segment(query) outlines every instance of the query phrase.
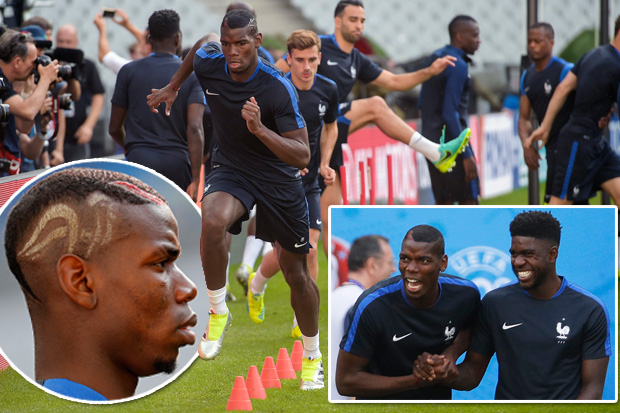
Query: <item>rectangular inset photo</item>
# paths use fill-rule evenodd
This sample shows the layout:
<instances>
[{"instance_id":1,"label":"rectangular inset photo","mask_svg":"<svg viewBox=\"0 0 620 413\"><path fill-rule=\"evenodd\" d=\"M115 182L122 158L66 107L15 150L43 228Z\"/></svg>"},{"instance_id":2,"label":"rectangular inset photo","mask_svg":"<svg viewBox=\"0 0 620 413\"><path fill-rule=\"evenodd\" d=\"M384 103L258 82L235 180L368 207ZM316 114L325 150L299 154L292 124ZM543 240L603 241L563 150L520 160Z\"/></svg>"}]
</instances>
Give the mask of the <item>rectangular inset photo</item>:
<instances>
[{"instance_id":1,"label":"rectangular inset photo","mask_svg":"<svg viewBox=\"0 0 620 413\"><path fill-rule=\"evenodd\" d=\"M618 400L617 317L618 268L617 264L618 232L616 207L561 207L516 206L508 207L330 207L330 241L331 251L329 309L329 400L336 403L385 402L545 402L614 402Z\"/></svg>"}]
</instances>

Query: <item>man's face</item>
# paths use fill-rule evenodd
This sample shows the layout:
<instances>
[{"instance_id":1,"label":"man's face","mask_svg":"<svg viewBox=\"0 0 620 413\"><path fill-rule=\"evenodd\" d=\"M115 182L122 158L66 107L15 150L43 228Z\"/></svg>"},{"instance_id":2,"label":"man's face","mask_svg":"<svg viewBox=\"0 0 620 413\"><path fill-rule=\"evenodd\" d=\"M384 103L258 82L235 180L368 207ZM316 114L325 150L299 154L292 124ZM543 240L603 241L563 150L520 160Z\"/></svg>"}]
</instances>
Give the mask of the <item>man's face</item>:
<instances>
[{"instance_id":1,"label":"man's face","mask_svg":"<svg viewBox=\"0 0 620 413\"><path fill-rule=\"evenodd\" d=\"M292 49L287 57L288 62L291 68L291 77L296 85L312 85L320 63L320 59L321 55L317 46L316 45L303 50L296 49Z\"/></svg>"},{"instance_id":2,"label":"man's face","mask_svg":"<svg viewBox=\"0 0 620 413\"><path fill-rule=\"evenodd\" d=\"M78 44L77 34L74 29L66 27L60 29L57 33L56 38L56 47L73 49L77 48Z\"/></svg>"},{"instance_id":3,"label":"man's face","mask_svg":"<svg viewBox=\"0 0 620 413\"><path fill-rule=\"evenodd\" d=\"M27 55L23 58L19 57L15 57L15 63L14 80L27 80L28 78L33 72L36 66L35 62L38 56L38 52L36 46L32 43L27 43L28 47L28 51Z\"/></svg>"},{"instance_id":4,"label":"man's face","mask_svg":"<svg viewBox=\"0 0 620 413\"><path fill-rule=\"evenodd\" d=\"M468 55L473 55L478 48L481 42L480 35L480 31L477 23L469 21L464 24L463 30L460 32L462 44L462 48Z\"/></svg>"},{"instance_id":5,"label":"man's face","mask_svg":"<svg viewBox=\"0 0 620 413\"><path fill-rule=\"evenodd\" d=\"M550 38L548 32L543 28L537 28L528 30L528 52L531 59L535 62L539 60L543 60L551 55L553 47L554 41Z\"/></svg>"},{"instance_id":6,"label":"man's face","mask_svg":"<svg viewBox=\"0 0 620 413\"><path fill-rule=\"evenodd\" d=\"M375 258L375 263L376 267L371 281L373 285L378 282L389 277L393 273L397 270L394 264L394 257L393 253L389 244L381 240L380 242L382 253L381 257Z\"/></svg>"},{"instance_id":7,"label":"man's face","mask_svg":"<svg viewBox=\"0 0 620 413\"><path fill-rule=\"evenodd\" d=\"M552 247L548 241L531 237L515 236L512 240L510 251L512 268L519 281L521 287L526 290L531 290L540 287L549 278L548 276L552 273L556 255L551 252ZM557 253L557 250L552 251Z\"/></svg>"},{"instance_id":8,"label":"man's face","mask_svg":"<svg viewBox=\"0 0 620 413\"><path fill-rule=\"evenodd\" d=\"M123 205L118 209L124 223L119 236L110 242L100 256L94 256L93 270L97 275L95 279L101 285L95 285L97 293L98 328L102 333L102 348L92 350L108 352L116 364L138 376L145 376L163 372L171 373L175 367L179 347L194 344L196 337L190 328L196 324L196 315L187 304L197 295L196 287L175 264L180 252L177 222L168 206L162 205Z\"/></svg>"},{"instance_id":9,"label":"man's face","mask_svg":"<svg viewBox=\"0 0 620 413\"><path fill-rule=\"evenodd\" d=\"M365 15L364 8L359 6L349 5L344 8L342 15L335 18L336 31L339 31L344 39L348 42L352 44L356 43L362 36L365 22Z\"/></svg>"},{"instance_id":10,"label":"man's face","mask_svg":"<svg viewBox=\"0 0 620 413\"><path fill-rule=\"evenodd\" d=\"M225 24L221 30L221 37L220 41L225 59L227 63L229 72L234 74L241 75L250 70L254 70L254 65L258 59L257 49L260 47L262 36L259 34L252 36L248 34L249 27L235 29L231 29Z\"/></svg>"},{"instance_id":11,"label":"man's face","mask_svg":"<svg viewBox=\"0 0 620 413\"><path fill-rule=\"evenodd\" d=\"M447 266L447 256L439 254L435 243L418 242L410 239L405 239L402 244L402 247L399 258L399 268L404 283L405 293L411 303L421 308L427 308L433 304L438 297L439 290L438 283L439 273L445 270Z\"/></svg>"}]
</instances>

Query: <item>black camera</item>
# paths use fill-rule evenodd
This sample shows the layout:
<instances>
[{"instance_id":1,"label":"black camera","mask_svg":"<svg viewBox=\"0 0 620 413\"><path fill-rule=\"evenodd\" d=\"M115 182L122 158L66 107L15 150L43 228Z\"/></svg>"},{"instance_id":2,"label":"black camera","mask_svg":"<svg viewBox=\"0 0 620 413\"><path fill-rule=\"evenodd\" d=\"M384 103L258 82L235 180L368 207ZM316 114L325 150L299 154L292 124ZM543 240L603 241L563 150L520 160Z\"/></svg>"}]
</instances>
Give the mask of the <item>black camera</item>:
<instances>
[{"instance_id":1,"label":"black camera","mask_svg":"<svg viewBox=\"0 0 620 413\"><path fill-rule=\"evenodd\" d=\"M70 109L72 101L70 93L63 93L65 94L60 94L56 96L58 109L61 109L66 110Z\"/></svg>"},{"instance_id":2,"label":"black camera","mask_svg":"<svg viewBox=\"0 0 620 413\"><path fill-rule=\"evenodd\" d=\"M73 68L77 65L69 63L71 64L60 64L58 67L58 76L62 78L63 80L67 80L72 78L76 78L77 71ZM49 65L52 61L51 57L45 54L43 54L36 59L35 64L38 65L45 66ZM35 82L38 82L39 77L38 70L35 73Z\"/></svg>"},{"instance_id":3,"label":"black camera","mask_svg":"<svg viewBox=\"0 0 620 413\"><path fill-rule=\"evenodd\" d=\"M5 124L9 122L10 113L9 112L9 105L7 104L0 103L0 124Z\"/></svg>"}]
</instances>

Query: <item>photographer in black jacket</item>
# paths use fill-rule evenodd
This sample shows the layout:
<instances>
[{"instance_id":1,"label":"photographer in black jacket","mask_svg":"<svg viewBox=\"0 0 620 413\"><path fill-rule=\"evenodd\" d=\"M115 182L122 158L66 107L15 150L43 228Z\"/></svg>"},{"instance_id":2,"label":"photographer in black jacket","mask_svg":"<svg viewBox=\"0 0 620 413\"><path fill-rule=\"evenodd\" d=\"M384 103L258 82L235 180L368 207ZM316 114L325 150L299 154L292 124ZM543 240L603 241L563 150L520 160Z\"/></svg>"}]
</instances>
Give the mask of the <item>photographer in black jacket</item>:
<instances>
[{"instance_id":1,"label":"photographer in black jacket","mask_svg":"<svg viewBox=\"0 0 620 413\"><path fill-rule=\"evenodd\" d=\"M38 83L29 97L25 99L18 94L12 86L12 82L27 79L35 69L38 54L34 39L29 34L7 29L0 37L0 77L4 85L0 89L0 98L4 104L8 104L10 113L4 120L0 118L0 122L5 123L1 128L2 132L0 139L0 176L19 174L21 159L18 130L24 133L28 133L34 125L36 116L40 111L44 103L51 84L57 80L58 68L58 62L55 60L48 65L38 67L40 78ZM42 149L44 141L47 137L38 130L36 139L31 140L31 145L38 145Z\"/></svg>"}]
</instances>

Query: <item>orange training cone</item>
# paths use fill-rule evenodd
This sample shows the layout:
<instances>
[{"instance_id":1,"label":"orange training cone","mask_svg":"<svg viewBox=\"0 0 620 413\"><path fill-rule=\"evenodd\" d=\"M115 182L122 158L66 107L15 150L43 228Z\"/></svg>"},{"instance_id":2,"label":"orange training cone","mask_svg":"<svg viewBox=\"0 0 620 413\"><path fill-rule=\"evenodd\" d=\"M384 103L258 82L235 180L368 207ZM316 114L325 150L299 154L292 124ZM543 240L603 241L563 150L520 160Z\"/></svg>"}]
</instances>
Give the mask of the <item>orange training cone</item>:
<instances>
[{"instance_id":1,"label":"orange training cone","mask_svg":"<svg viewBox=\"0 0 620 413\"><path fill-rule=\"evenodd\" d=\"M258 370L256 366L253 365L249 367L248 375L246 382L247 389L250 399L266 399L266 392L262 382L259 375Z\"/></svg>"},{"instance_id":2,"label":"orange training cone","mask_svg":"<svg viewBox=\"0 0 620 413\"><path fill-rule=\"evenodd\" d=\"M280 348L279 353L276 364L276 368L278 375L280 379L297 379L296 374L294 370L286 348Z\"/></svg>"},{"instance_id":3,"label":"orange training cone","mask_svg":"<svg viewBox=\"0 0 620 413\"><path fill-rule=\"evenodd\" d=\"M265 389L270 388L281 388L280 380L272 357L266 357L263 368L261 374L261 380L263 385Z\"/></svg>"},{"instance_id":4,"label":"orange training cone","mask_svg":"<svg viewBox=\"0 0 620 413\"><path fill-rule=\"evenodd\" d=\"M248 391L245 384L243 376L237 376L234 383L229 399L226 406L226 410L242 410L249 411L253 410L251 402L249 398Z\"/></svg>"},{"instance_id":5,"label":"orange training cone","mask_svg":"<svg viewBox=\"0 0 620 413\"><path fill-rule=\"evenodd\" d=\"M301 371L302 369L303 347L302 342L299 340L295 340L293 348L291 354L291 362L293 367L295 371Z\"/></svg>"}]
</instances>

